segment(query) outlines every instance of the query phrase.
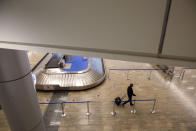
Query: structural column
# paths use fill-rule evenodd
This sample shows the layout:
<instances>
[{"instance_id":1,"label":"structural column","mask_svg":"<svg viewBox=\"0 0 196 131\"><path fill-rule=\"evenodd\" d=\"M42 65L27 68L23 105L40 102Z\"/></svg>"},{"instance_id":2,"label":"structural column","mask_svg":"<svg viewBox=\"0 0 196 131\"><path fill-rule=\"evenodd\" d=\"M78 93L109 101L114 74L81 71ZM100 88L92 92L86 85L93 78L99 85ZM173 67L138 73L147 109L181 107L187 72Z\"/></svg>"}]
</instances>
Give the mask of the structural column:
<instances>
[{"instance_id":1,"label":"structural column","mask_svg":"<svg viewBox=\"0 0 196 131\"><path fill-rule=\"evenodd\" d=\"M27 54L25 51L12 50L4 49L0 49L0 103L7 117L11 130L16 131L45 131L44 123L43 120L37 97L36 91L35 91L31 73L31 71Z\"/></svg>"}]
</instances>

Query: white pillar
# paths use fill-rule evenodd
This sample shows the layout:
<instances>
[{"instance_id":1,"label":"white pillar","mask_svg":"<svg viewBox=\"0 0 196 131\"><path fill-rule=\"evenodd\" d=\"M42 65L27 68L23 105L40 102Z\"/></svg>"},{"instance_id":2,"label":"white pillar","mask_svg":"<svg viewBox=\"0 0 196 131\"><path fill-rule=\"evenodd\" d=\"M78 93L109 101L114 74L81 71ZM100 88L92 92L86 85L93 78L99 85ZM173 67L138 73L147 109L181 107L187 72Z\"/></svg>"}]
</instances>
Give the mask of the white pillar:
<instances>
[{"instance_id":1,"label":"white pillar","mask_svg":"<svg viewBox=\"0 0 196 131\"><path fill-rule=\"evenodd\" d=\"M24 51L10 50L4 49L0 49L0 102L8 120L8 122L12 131L45 131L44 123L38 101L36 92L34 88L28 57L26 52Z\"/></svg>"}]
</instances>

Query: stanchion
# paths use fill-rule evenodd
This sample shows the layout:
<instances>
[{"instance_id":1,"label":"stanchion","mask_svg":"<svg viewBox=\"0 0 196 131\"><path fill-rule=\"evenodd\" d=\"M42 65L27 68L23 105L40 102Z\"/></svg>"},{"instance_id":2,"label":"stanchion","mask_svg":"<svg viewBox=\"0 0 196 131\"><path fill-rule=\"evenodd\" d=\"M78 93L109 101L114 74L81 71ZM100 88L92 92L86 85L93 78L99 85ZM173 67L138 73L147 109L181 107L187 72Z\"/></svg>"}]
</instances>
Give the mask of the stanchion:
<instances>
[{"instance_id":1,"label":"stanchion","mask_svg":"<svg viewBox=\"0 0 196 131\"><path fill-rule=\"evenodd\" d=\"M108 72L108 78L107 76L108 80L112 80L110 78L110 68Z\"/></svg>"},{"instance_id":2,"label":"stanchion","mask_svg":"<svg viewBox=\"0 0 196 131\"><path fill-rule=\"evenodd\" d=\"M135 106L136 102L136 100L132 100L134 101L133 110L132 108L131 113L135 114L136 112ZM130 100L130 102L131 102L131 101Z\"/></svg>"},{"instance_id":3,"label":"stanchion","mask_svg":"<svg viewBox=\"0 0 196 131\"><path fill-rule=\"evenodd\" d=\"M151 80L152 71L151 69L148 77L148 80Z\"/></svg>"},{"instance_id":4,"label":"stanchion","mask_svg":"<svg viewBox=\"0 0 196 131\"><path fill-rule=\"evenodd\" d=\"M65 117L66 115L64 111L64 103L62 101L61 105L62 111L62 117Z\"/></svg>"},{"instance_id":5,"label":"stanchion","mask_svg":"<svg viewBox=\"0 0 196 131\"><path fill-rule=\"evenodd\" d=\"M155 113L155 109L156 99L154 101L153 107L151 111L152 114Z\"/></svg>"},{"instance_id":6,"label":"stanchion","mask_svg":"<svg viewBox=\"0 0 196 131\"><path fill-rule=\"evenodd\" d=\"M113 116L117 115L116 114L115 109L115 102L113 102L113 108L111 114Z\"/></svg>"},{"instance_id":7,"label":"stanchion","mask_svg":"<svg viewBox=\"0 0 196 131\"><path fill-rule=\"evenodd\" d=\"M127 72L127 80L131 80L129 78L129 69Z\"/></svg>"},{"instance_id":8,"label":"stanchion","mask_svg":"<svg viewBox=\"0 0 196 131\"><path fill-rule=\"evenodd\" d=\"M87 110L86 115L89 116L92 114L89 112L89 101L87 101Z\"/></svg>"},{"instance_id":9,"label":"stanchion","mask_svg":"<svg viewBox=\"0 0 196 131\"><path fill-rule=\"evenodd\" d=\"M184 78L185 73L185 69L184 68L180 75L180 80L183 80Z\"/></svg>"},{"instance_id":10,"label":"stanchion","mask_svg":"<svg viewBox=\"0 0 196 131\"><path fill-rule=\"evenodd\" d=\"M62 111L62 117L65 117L66 115L66 113L64 111L64 103L86 103L87 107L86 117L87 115L89 119L90 114L91 115L89 106L89 102L92 102L90 101L80 101L78 102L64 102L58 103L60 102L56 103L39 103L42 104L58 104L58 105L60 104ZM131 112L132 114L136 114L136 110L135 105L136 107L136 101L154 101L153 106L151 110L152 115L154 112L155 114L155 107L157 100L155 99L151 99L137 100L135 99L131 101L127 101L131 103L133 102L133 106L131 106ZM113 105L111 115L114 116L118 113L115 112L115 108L116 104L115 101L111 101L113 102ZM120 101L123 102L128 102L126 101Z\"/></svg>"}]
</instances>

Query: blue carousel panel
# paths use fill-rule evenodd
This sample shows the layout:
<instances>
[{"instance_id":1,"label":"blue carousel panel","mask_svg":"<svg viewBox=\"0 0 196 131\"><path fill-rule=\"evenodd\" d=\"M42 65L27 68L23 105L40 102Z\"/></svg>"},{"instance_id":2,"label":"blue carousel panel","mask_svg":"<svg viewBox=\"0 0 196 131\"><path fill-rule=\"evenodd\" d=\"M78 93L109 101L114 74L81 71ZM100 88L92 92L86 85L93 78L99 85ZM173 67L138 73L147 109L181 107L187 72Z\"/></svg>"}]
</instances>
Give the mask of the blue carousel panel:
<instances>
[{"instance_id":1,"label":"blue carousel panel","mask_svg":"<svg viewBox=\"0 0 196 131\"><path fill-rule=\"evenodd\" d=\"M65 64L70 64L70 68L69 69L65 69L65 68L62 70L67 71L82 71L87 69L88 67L88 58L86 58L82 56L72 56L72 58L68 61L65 62Z\"/></svg>"}]
</instances>

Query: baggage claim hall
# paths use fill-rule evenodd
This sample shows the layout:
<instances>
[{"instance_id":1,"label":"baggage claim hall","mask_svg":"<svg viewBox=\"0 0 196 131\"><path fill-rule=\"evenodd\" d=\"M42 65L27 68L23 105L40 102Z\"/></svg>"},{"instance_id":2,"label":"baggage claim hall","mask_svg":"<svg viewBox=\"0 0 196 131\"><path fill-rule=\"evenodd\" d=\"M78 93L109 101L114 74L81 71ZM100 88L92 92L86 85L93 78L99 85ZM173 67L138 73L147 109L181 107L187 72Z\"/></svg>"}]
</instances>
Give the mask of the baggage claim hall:
<instances>
[{"instance_id":1,"label":"baggage claim hall","mask_svg":"<svg viewBox=\"0 0 196 131\"><path fill-rule=\"evenodd\" d=\"M139 0L61 0L57 1L51 0L19 0L15 1L7 0L2 0L0 3L0 131L196 131L196 32L196 0Z\"/></svg>"}]
</instances>

